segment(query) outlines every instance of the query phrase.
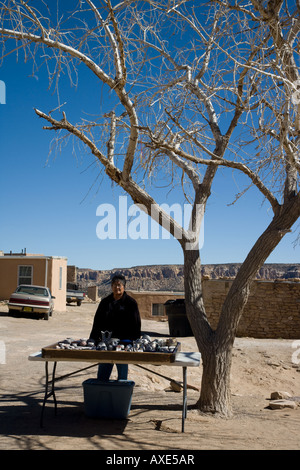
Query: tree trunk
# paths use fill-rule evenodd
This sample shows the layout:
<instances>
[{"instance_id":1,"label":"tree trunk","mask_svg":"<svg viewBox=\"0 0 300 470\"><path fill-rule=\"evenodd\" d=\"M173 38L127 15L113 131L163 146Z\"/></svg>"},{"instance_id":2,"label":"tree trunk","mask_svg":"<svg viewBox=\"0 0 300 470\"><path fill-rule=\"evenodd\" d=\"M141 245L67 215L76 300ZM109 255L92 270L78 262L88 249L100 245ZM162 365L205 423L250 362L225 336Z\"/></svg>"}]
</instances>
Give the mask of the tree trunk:
<instances>
[{"instance_id":1,"label":"tree trunk","mask_svg":"<svg viewBox=\"0 0 300 470\"><path fill-rule=\"evenodd\" d=\"M200 397L197 403L199 410L203 412L215 414L227 418L232 416L230 381L231 366L232 358L232 346L227 345L227 348L220 348L215 335L213 335L214 339L209 347L202 351L202 360L203 372Z\"/></svg>"},{"instance_id":2,"label":"tree trunk","mask_svg":"<svg viewBox=\"0 0 300 470\"><path fill-rule=\"evenodd\" d=\"M281 240L285 233L289 231L300 215L300 194L283 205L270 224L254 245L241 267L224 302L217 328L212 330L206 315L202 292L200 255L198 250L184 250L184 268L185 298L187 314L201 355L203 372L200 397L197 404L201 411L215 413L228 418L232 415L230 381L230 377L232 357L232 350L238 325L249 296L252 283L259 269Z\"/></svg>"},{"instance_id":3,"label":"tree trunk","mask_svg":"<svg viewBox=\"0 0 300 470\"><path fill-rule=\"evenodd\" d=\"M226 348L221 348L222 343L218 344L218 339L211 327L206 316L202 292L200 255L198 250L184 250L184 274L186 311L201 355L202 367L203 371L200 397L197 405L201 411L206 412L216 413L227 417L231 415L230 392L230 381L231 355L232 345L226 344Z\"/></svg>"}]
</instances>

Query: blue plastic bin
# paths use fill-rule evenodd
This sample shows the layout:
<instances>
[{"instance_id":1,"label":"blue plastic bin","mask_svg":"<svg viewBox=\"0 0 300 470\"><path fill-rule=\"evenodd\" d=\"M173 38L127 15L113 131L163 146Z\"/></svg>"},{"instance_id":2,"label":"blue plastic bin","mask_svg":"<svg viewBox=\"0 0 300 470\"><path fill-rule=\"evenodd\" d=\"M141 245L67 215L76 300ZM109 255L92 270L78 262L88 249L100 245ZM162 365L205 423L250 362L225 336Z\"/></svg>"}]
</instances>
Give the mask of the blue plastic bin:
<instances>
[{"instance_id":1,"label":"blue plastic bin","mask_svg":"<svg viewBox=\"0 0 300 470\"><path fill-rule=\"evenodd\" d=\"M97 379L89 379L83 382L84 402L85 413L88 417L97 418L126 419L130 411L133 390L135 383L132 381L123 380L117 381L118 380L101 381Z\"/></svg>"}]
</instances>

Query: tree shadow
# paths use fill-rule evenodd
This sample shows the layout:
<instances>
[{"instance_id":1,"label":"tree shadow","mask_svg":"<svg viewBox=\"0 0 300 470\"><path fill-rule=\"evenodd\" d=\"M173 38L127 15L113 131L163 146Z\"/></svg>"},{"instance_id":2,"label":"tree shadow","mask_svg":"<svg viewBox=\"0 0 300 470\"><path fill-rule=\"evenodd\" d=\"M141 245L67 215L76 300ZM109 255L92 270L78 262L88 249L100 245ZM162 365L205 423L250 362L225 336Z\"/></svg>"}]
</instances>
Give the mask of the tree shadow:
<instances>
[{"instance_id":1,"label":"tree shadow","mask_svg":"<svg viewBox=\"0 0 300 470\"><path fill-rule=\"evenodd\" d=\"M129 422L131 421L130 416L126 419L91 418L86 416L83 401L68 399L58 399L59 391L63 391L65 395L68 387L56 387L55 391L57 399L57 413L55 413L54 401L52 397L47 400L43 416L43 426L40 425L40 421L44 394L44 390L38 390L30 393L2 394L0 397L0 436L15 436L16 439L22 436L24 440L27 436L37 436L46 435L60 437L66 436L80 438L91 438L96 435L102 437L120 436L124 433ZM160 417L159 411L182 411L182 404L178 403L169 403L167 398L161 402L150 403L149 400L154 398L152 393L149 397L147 392L144 394L139 391L136 395L136 400L132 403L130 412L134 418L150 411L157 412ZM73 393L75 389L80 389L80 386L70 387Z\"/></svg>"},{"instance_id":2,"label":"tree shadow","mask_svg":"<svg viewBox=\"0 0 300 470\"><path fill-rule=\"evenodd\" d=\"M38 391L30 393L3 394L0 398L0 413L1 417L0 426L0 436L39 436L45 434L58 437L63 436L87 438L91 438L95 435L101 435L106 436L123 434L129 419L120 420L114 419L98 419L90 418L85 415L83 402L74 400L58 400L58 405L56 415L53 400L49 399L46 403L43 418L43 426L40 425L43 397L43 391ZM56 392L59 392L59 388L56 388Z\"/></svg>"}]
</instances>

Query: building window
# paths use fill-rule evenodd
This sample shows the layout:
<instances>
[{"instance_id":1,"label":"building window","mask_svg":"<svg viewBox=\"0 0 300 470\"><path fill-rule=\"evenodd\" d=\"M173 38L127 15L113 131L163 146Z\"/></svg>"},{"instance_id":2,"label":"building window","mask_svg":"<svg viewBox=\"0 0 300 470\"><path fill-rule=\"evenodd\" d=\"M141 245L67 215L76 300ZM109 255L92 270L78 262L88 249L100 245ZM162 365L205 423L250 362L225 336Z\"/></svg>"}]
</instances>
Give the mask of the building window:
<instances>
[{"instance_id":1,"label":"building window","mask_svg":"<svg viewBox=\"0 0 300 470\"><path fill-rule=\"evenodd\" d=\"M152 316L164 316L165 314L164 308L164 304L160 303L153 303L152 306Z\"/></svg>"},{"instance_id":2,"label":"building window","mask_svg":"<svg viewBox=\"0 0 300 470\"><path fill-rule=\"evenodd\" d=\"M59 269L59 288L61 291L62 287L62 281L63 269L61 266Z\"/></svg>"},{"instance_id":3,"label":"building window","mask_svg":"<svg viewBox=\"0 0 300 470\"><path fill-rule=\"evenodd\" d=\"M18 285L25 284L31 285L33 280L33 266L18 266Z\"/></svg>"}]
</instances>

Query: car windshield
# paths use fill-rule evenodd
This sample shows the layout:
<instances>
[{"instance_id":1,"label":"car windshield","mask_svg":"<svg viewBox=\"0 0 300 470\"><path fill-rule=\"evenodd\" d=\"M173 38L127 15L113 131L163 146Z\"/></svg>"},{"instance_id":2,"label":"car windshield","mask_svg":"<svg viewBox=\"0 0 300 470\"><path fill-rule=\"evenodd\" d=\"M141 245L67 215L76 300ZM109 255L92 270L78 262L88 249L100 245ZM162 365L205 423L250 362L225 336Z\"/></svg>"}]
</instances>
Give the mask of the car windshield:
<instances>
[{"instance_id":1,"label":"car windshield","mask_svg":"<svg viewBox=\"0 0 300 470\"><path fill-rule=\"evenodd\" d=\"M18 293L22 293L34 295L44 296L48 296L48 290L42 287L26 286L19 286L16 291Z\"/></svg>"}]
</instances>

